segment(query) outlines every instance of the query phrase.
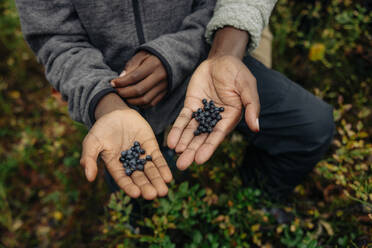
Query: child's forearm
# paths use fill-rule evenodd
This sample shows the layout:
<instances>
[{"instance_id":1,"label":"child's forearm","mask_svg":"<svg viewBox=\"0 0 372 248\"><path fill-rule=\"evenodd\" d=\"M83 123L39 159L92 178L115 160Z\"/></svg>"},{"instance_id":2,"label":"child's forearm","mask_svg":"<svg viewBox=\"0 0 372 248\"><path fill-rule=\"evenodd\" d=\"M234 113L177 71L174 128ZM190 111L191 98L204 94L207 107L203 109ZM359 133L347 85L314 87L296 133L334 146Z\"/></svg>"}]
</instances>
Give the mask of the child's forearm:
<instances>
[{"instance_id":1,"label":"child's forearm","mask_svg":"<svg viewBox=\"0 0 372 248\"><path fill-rule=\"evenodd\" d=\"M97 105L95 111L95 116L96 120L97 120L104 115L114 111L117 110L121 110L130 109L127 105L117 94L113 93L109 93L103 97L102 98Z\"/></svg>"},{"instance_id":2,"label":"child's forearm","mask_svg":"<svg viewBox=\"0 0 372 248\"><path fill-rule=\"evenodd\" d=\"M227 55L230 55L242 59L246 51L246 48L249 41L249 33L229 26L223 28L216 31L213 41L212 47L209 54L209 58Z\"/></svg>"}]
</instances>

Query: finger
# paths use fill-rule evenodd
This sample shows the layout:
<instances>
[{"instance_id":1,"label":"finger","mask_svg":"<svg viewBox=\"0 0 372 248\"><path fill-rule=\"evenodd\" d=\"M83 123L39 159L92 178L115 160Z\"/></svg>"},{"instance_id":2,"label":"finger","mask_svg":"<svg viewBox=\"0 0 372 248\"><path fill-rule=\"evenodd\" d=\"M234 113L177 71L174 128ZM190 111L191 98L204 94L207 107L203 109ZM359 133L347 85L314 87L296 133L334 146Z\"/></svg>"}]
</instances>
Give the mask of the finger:
<instances>
[{"instance_id":1,"label":"finger","mask_svg":"<svg viewBox=\"0 0 372 248\"><path fill-rule=\"evenodd\" d=\"M150 182L146 176L144 172L140 171L135 171L131 176L131 177L133 181L141 190L142 197L147 200L152 200L157 197L157 192L153 185Z\"/></svg>"},{"instance_id":2,"label":"finger","mask_svg":"<svg viewBox=\"0 0 372 248\"><path fill-rule=\"evenodd\" d=\"M172 181L172 174L166 161L163 156L155 139L155 138L146 141L142 144L143 148L146 152L146 153L151 155L153 159L153 163L159 171L160 175L163 179L164 181L168 183ZM145 168L148 165L146 164Z\"/></svg>"},{"instance_id":3,"label":"finger","mask_svg":"<svg viewBox=\"0 0 372 248\"><path fill-rule=\"evenodd\" d=\"M167 144L170 149L175 149L176 146L185 128L189 123L192 117L192 112L193 112L190 108L184 107L177 118L168 135L167 140Z\"/></svg>"},{"instance_id":4,"label":"finger","mask_svg":"<svg viewBox=\"0 0 372 248\"><path fill-rule=\"evenodd\" d=\"M207 138L209 134L205 133L198 136L195 136L185 150L180 156L177 161L177 168L181 170L184 170L188 168L192 163L195 159L195 155L199 149L203 144Z\"/></svg>"},{"instance_id":5,"label":"finger","mask_svg":"<svg viewBox=\"0 0 372 248\"><path fill-rule=\"evenodd\" d=\"M168 192L168 188L165 183L164 180L160 174L159 170L158 169L154 164L154 163L149 161L149 162L146 163L144 171L146 175L151 182L151 184L155 187L158 196L162 197L166 196Z\"/></svg>"},{"instance_id":6,"label":"finger","mask_svg":"<svg viewBox=\"0 0 372 248\"><path fill-rule=\"evenodd\" d=\"M257 108L251 104L248 104L245 110L245 120L249 128L254 132L259 132L260 128L259 127L259 122L258 115L256 111Z\"/></svg>"},{"instance_id":7,"label":"finger","mask_svg":"<svg viewBox=\"0 0 372 248\"><path fill-rule=\"evenodd\" d=\"M98 168L97 167L97 160L98 156L102 149L102 145L96 137L90 133L88 133L83 142L82 147L82 153L80 163L85 169L85 174L88 181L91 182L95 180L97 173Z\"/></svg>"},{"instance_id":8,"label":"finger","mask_svg":"<svg viewBox=\"0 0 372 248\"><path fill-rule=\"evenodd\" d=\"M144 51L141 51L137 53L126 63L125 68L126 73L130 73L131 72L143 63L150 55L150 54Z\"/></svg>"},{"instance_id":9,"label":"finger","mask_svg":"<svg viewBox=\"0 0 372 248\"><path fill-rule=\"evenodd\" d=\"M121 87L125 87L129 85L134 84L144 79L152 73L155 67L155 65L149 61L151 63L145 63L149 60L146 60L137 68L131 72L127 72L124 77L122 77L116 78L111 81L111 85L114 87L120 88Z\"/></svg>"},{"instance_id":10,"label":"finger","mask_svg":"<svg viewBox=\"0 0 372 248\"><path fill-rule=\"evenodd\" d=\"M175 149L176 153L183 153L190 143L194 136L194 131L197 130L198 125L199 125L197 121L194 119L192 119L184 130Z\"/></svg>"},{"instance_id":11,"label":"finger","mask_svg":"<svg viewBox=\"0 0 372 248\"><path fill-rule=\"evenodd\" d=\"M160 94L164 96L166 94L166 90L167 86L165 83L165 86L159 87L158 86L155 88L151 90L145 95L137 98L133 98L127 99L127 101L128 103L133 105L147 107L152 107L156 105L153 102L153 100L159 96Z\"/></svg>"},{"instance_id":12,"label":"finger","mask_svg":"<svg viewBox=\"0 0 372 248\"><path fill-rule=\"evenodd\" d=\"M157 88L157 94L161 91L167 88L167 83L166 81L162 81L160 77L156 76L154 73L149 76L140 82L136 84L126 87L122 88L118 88L118 92L122 97L127 98L135 97L137 98L144 95L153 89ZM152 96L151 100L157 95L150 95Z\"/></svg>"},{"instance_id":13,"label":"finger","mask_svg":"<svg viewBox=\"0 0 372 248\"><path fill-rule=\"evenodd\" d=\"M154 98L151 103L145 106L146 107L153 107L157 105L165 96L167 94L167 90L166 90L164 91L163 91Z\"/></svg>"},{"instance_id":14,"label":"finger","mask_svg":"<svg viewBox=\"0 0 372 248\"><path fill-rule=\"evenodd\" d=\"M223 129L217 124L216 127L214 127L213 131L208 137L205 142L197 151L195 157L195 162L198 164L202 164L208 161L213 154L214 152L217 148L222 142L228 133L228 132Z\"/></svg>"},{"instance_id":15,"label":"finger","mask_svg":"<svg viewBox=\"0 0 372 248\"><path fill-rule=\"evenodd\" d=\"M244 89L241 95L241 99L243 104L245 108L245 120L249 128L254 132L258 132L259 130L259 124L258 120L260 109L259 97L258 96L257 89L251 89L248 88Z\"/></svg>"},{"instance_id":16,"label":"finger","mask_svg":"<svg viewBox=\"0 0 372 248\"><path fill-rule=\"evenodd\" d=\"M119 161L120 160L114 161L105 161L106 165L107 168L110 174L113 178L119 187L129 196L133 198L137 198L141 195L141 191L139 187L133 183L132 179L126 175L122 165Z\"/></svg>"}]
</instances>

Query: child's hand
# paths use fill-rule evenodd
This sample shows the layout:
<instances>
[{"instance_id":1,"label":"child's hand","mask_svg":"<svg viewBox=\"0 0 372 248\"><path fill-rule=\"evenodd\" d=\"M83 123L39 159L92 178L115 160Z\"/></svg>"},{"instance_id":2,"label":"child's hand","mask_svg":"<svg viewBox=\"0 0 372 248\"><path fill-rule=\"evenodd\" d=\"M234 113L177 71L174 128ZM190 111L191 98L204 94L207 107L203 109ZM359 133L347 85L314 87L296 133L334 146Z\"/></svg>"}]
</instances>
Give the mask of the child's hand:
<instances>
[{"instance_id":1,"label":"child's hand","mask_svg":"<svg viewBox=\"0 0 372 248\"><path fill-rule=\"evenodd\" d=\"M177 153L182 153L177 161L177 167L182 170L186 169L194 161L199 164L205 163L211 157L213 153L228 133L232 131L241 118L243 104L245 108L245 119L248 126L252 131L257 132L259 131L258 119L260 108L259 98L257 90L256 80L247 67L237 58L230 56L224 56L212 59L208 59L201 64L194 73L188 87L184 107L169 133L167 142L169 147L176 150ZM208 101L212 99L217 107L224 107L224 112L220 114L223 118L219 121L210 134L206 133L194 137L194 132L197 128L198 124L196 120L192 118L192 113L198 109L203 107L202 101L205 97Z\"/></svg>"},{"instance_id":2,"label":"child's hand","mask_svg":"<svg viewBox=\"0 0 372 248\"><path fill-rule=\"evenodd\" d=\"M117 110L104 115L98 119L85 138L83 142L83 148L81 160L81 164L85 169L86 178L90 181L94 181L97 174L97 157L100 154L108 170L120 188L124 190L129 196L135 198L141 196L148 200L154 199L158 196L162 197L166 195L168 191L167 185L172 179L172 174L167 164L160 151L154 134L150 126L142 116L132 109ZM119 159L121 155L121 151L129 149L133 144L134 141L138 141L146 152L146 155L151 155L153 160L146 163L144 171L135 171L129 178L125 173L124 169Z\"/></svg>"},{"instance_id":3,"label":"child's hand","mask_svg":"<svg viewBox=\"0 0 372 248\"><path fill-rule=\"evenodd\" d=\"M111 83L117 90L120 96L126 99L127 103L134 105L139 105L145 107L150 107L154 106L166 95L168 88L167 73L161 61L155 56L144 51L140 51L127 63L125 69L121 74L119 78L114 79Z\"/></svg>"}]
</instances>

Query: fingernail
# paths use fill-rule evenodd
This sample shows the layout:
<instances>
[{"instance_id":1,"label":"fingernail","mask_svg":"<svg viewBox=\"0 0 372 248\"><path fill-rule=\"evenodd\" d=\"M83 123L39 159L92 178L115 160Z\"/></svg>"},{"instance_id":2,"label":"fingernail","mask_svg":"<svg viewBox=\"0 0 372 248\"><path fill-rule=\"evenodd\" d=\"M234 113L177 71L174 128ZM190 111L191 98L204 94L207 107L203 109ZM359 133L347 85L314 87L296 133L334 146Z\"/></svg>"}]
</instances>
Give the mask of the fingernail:
<instances>
[{"instance_id":1,"label":"fingernail","mask_svg":"<svg viewBox=\"0 0 372 248\"><path fill-rule=\"evenodd\" d=\"M120 75L119 77L122 77L126 75L126 71L124 70Z\"/></svg>"},{"instance_id":2,"label":"fingernail","mask_svg":"<svg viewBox=\"0 0 372 248\"><path fill-rule=\"evenodd\" d=\"M259 119L257 117L256 121L257 127L257 132L261 131L260 130L259 123Z\"/></svg>"},{"instance_id":3,"label":"fingernail","mask_svg":"<svg viewBox=\"0 0 372 248\"><path fill-rule=\"evenodd\" d=\"M116 86L114 82L112 80L110 83L112 87L115 87Z\"/></svg>"}]
</instances>

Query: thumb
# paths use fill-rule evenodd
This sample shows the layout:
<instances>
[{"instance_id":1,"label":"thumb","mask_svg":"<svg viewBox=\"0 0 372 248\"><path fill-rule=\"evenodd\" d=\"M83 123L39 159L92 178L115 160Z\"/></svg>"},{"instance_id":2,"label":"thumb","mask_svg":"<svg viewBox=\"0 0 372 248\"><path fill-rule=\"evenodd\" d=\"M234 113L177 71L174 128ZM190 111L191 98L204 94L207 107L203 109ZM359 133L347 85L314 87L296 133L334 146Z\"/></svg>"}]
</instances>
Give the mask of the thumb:
<instances>
[{"instance_id":1,"label":"thumb","mask_svg":"<svg viewBox=\"0 0 372 248\"><path fill-rule=\"evenodd\" d=\"M80 163L85 169L85 175L87 179L89 182L93 182L95 180L97 173L98 168L97 167L97 159L99 154L101 150L101 146L99 140L93 135L89 133L88 134L83 141L82 154L80 162Z\"/></svg>"},{"instance_id":2,"label":"thumb","mask_svg":"<svg viewBox=\"0 0 372 248\"><path fill-rule=\"evenodd\" d=\"M245 120L247 124L251 131L255 132L259 132L260 128L259 127L259 118L258 120L260 109L260 104L258 95L257 90L254 90L246 88L242 93L241 95L241 99L243 104L245 108Z\"/></svg>"}]
</instances>

